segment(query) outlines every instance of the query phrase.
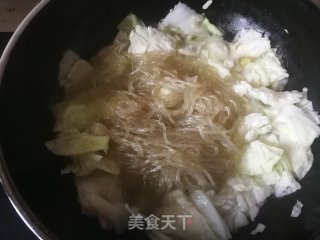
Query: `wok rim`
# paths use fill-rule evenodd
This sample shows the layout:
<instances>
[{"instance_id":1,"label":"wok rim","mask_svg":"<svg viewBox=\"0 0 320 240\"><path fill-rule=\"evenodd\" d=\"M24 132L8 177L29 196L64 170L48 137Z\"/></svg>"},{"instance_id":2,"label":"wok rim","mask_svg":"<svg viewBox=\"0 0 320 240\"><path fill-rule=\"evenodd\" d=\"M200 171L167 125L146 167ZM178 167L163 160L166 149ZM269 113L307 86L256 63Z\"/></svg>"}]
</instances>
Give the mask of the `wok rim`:
<instances>
[{"instance_id":1,"label":"wok rim","mask_svg":"<svg viewBox=\"0 0 320 240\"><path fill-rule=\"evenodd\" d=\"M9 200L16 212L26 225L33 233L38 239L43 240L54 240L58 239L40 220L31 210L23 199L16 187L9 171L5 162L1 145L0 148L0 181ZM51 0L41 0L28 14L19 25L13 34L8 43L0 59L0 85L8 62L8 61L15 46L20 37L27 27L31 21Z\"/></svg>"}]
</instances>

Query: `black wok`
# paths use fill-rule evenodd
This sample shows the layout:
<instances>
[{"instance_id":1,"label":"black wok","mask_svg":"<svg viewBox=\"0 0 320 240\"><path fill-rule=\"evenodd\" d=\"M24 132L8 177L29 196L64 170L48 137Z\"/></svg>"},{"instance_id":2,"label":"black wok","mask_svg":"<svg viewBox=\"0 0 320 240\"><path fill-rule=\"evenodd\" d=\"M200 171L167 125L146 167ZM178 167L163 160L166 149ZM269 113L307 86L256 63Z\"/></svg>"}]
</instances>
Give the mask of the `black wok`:
<instances>
[{"instance_id":1,"label":"black wok","mask_svg":"<svg viewBox=\"0 0 320 240\"><path fill-rule=\"evenodd\" d=\"M103 46L111 42L117 31L116 26L128 13L133 12L149 24L157 23L178 1L170 0L119 0L115 1L99 0L74 0L56 1L52 0L41 5L30 22L12 41L3 58L0 74L1 81L0 94L0 137L2 152L0 162L0 174L4 187L15 206L33 231L42 239L80 240L85 239L145 239L143 232L129 232L123 236L118 236L112 232L102 230L95 219L86 217L81 214L72 177L67 175L61 176L60 171L64 165L64 161L50 154L44 146L44 142L52 137L52 128L54 123L52 108L58 89L57 79L58 65L65 50L71 48L85 58L90 58ZM272 46L278 48L278 53L290 75L289 83L287 89L309 88L309 97L314 103L315 109L320 110L320 11L307 0L213 0L211 7L205 11L207 17L226 32L226 38L231 39L237 31L245 27L253 27L262 31L270 37ZM320 228L320 143L317 139L313 146L315 160L312 169L301 182L302 190L283 198L278 199L271 197L262 208L255 222L240 229L232 238L236 240L260 239L265 240L297 240L312 239ZM297 198L305 205L299 218L290 218L291 209ZM250 233L259 222L266 224L266 231L253 237ZM201 7L205 1L195 0L183 1L199 12L203 11Z\"/></svg>"}]
</instances>

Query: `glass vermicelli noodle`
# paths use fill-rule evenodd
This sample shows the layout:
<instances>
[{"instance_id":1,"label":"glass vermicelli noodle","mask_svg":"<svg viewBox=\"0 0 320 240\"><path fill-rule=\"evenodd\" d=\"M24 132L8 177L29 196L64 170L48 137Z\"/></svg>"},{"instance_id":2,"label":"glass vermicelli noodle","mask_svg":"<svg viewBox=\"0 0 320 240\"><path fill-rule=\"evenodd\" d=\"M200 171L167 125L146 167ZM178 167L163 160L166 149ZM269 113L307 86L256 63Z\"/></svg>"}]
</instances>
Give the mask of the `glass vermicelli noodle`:
<instances>
[{"instance_id":1,"label":"glass vermicelli noodle","mask_svg":"<svg viewBox=\"0 0 320 240\"><path fill-rule=\"evenodd\" d=\"M147 54L133 58L133 71L128 74L128 86L127 91L116 91L116 96L108 101L106 121L110 122L108 129L108 134L117 144L116 150L110 149L118 154L116 159L123 159L130 168L137 170L143 175L153 178L161 186L171 187L183 184L190 184L204 186L209 183L221 180L225 173L231 171L235 163L232 159L236 149L231 140L232 128L237 121L238 116L236 96L215 75L211 70L200 64L195 59L178 56Z\"/></svg>"}]
</instances>

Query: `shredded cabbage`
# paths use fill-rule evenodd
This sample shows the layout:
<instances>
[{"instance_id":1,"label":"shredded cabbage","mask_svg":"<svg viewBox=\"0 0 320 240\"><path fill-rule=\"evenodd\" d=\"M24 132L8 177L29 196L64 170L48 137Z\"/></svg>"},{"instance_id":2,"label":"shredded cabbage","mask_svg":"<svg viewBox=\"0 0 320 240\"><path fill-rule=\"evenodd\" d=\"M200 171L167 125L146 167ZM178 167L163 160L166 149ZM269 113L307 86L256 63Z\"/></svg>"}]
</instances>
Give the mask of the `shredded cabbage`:
<instances>
[{"instance_id":1,"label":"shredded cabbage","mask_svg":"<svg viewBox=\"0 0 320 240\"><path fill-rule=\"evenodd\" d=\"M209 224L210 227L216 235L219 240L226 240L232 237L231 236L231 235L228 228L226 224L223 220L214 206L203 191L199 190L195 190L190 196L191 200L202 215L206 217L207 221L211 224Z\"/></svg>"},{"instance_id":2,"label":"shredded cabbage","mask_svg":"<svg viewBox=\"0 0 320 240\"><path fill-rule=\"evenodd\" d=\"M255 229L255 231L254 229L251 233L251 235L256 235L258 233L262 233L265 229L266 228L264 224L259 223Z\"/></svg>"},{"instance_id":3,"label":"shredded cabbage","mask_svg":"<svg viewBox=\"0 0 320 240\"><path fill-rule=\"evenodd\" d=\"M202 9L208 9L212 3L212 0L208 0L202 7Z\"/></svg>"},{"instance_id":4,"label":"shredded cabbage","mask_svg":"<svg viewBox=\"0 0 320 240\"><path fill-rule=\"evenodd\" d=\"M132 30L134 30L136 26L144 26L144 23L135 15L131 13L123 19L117 27L120 31L125 33L129 35L130 34Z\"/></svg>"},{"instance_id":5,"label":"shredded cabbage","mask_svg":"<svg viewBox=\"0 0 320 240\"><path fill-rule=\"evenodd\" d=\"M52 152L57 155L64 156L70 156L82 154L99 151L103 151L107 152L108 148L109 137L105 136L97 136L85 133L73 133L61 136L53 140L46 142L46 147Z\"/></svg>"},{"instance_id":6,"label":"shredded cabbage","mask_svg":"<svg viewBox=\"0 0 320 240\"><path fill-rule=\"evenodd\" d=\"M292 212L290 216L295 218L299 216L301 214L301 210L303 206L303 204L299 201L297 200L296 204L293 206Z\"/></svg>"},{"instance_id":7,"label":"shredded cabbage","mask_svg":"<svg viewBox=\"0 0 320 240\"><path fill-rule=\"evenodd\" d=\"M132 32L131 30L130 37L130 46L128 50L129 53L137 54L141 53L150 52L170 52L174 50L175 48L175 44L176 44L174 40L171 36L164 33L154 28L150 27L144 27L139 25L138 24Z\"/></svg>"},{"instance_id":8,"label":"shredded cabbage","mask_svg":"<svg viewBox=\"0 0 320 240\"><path fill-rule=\"evenodd\" d=\"M163 27L171 28L182 33L186 35L208 35L213 34L217 35L222 36L222 32L216 27L212 24L202 15L197 13L186 5L182 3L178 3L160 23Z\"/></svg>"}]
</instances>

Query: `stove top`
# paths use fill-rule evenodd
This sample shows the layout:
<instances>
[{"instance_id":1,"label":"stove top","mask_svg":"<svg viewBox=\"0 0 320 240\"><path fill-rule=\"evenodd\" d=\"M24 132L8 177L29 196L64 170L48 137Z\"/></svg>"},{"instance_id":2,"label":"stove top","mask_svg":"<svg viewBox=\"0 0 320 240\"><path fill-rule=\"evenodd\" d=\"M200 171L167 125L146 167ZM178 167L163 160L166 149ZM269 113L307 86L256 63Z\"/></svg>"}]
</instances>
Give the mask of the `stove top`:
<instances>
[{"instance_id":1,"label":"stove top","mask_svg":"<svg viewBox=\"0 0 320 240\"><path fill-rule=\"evenodd\" d=\"M37 238L27 227L19 216L14 209L5 193L1 184L0 185L0 240L37 240ZM8 32L0 32L0 55L1 55L6 45L12 34Z\"/></svg>"}]
</instances>

